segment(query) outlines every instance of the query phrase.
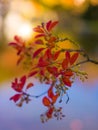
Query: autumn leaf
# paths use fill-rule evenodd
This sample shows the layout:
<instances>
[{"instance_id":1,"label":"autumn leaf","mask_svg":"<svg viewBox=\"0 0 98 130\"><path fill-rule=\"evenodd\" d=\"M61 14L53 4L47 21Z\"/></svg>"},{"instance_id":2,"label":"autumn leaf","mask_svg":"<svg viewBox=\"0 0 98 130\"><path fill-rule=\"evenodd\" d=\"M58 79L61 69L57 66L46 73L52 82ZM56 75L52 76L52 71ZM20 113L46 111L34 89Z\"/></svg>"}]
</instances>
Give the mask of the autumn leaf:
<instances>
[{"instance_id":1,"label":"autumn leaf","mask_svg":"<svg viewBox=\"0 0 98 130\"><path fill-rule=\"evenodd\" d=\"M67 60L70 61L70 52L67 51L65 54Z\"/></svg>"},{"instance_id":2,"label":"autumn leaf","mask_svg":"<svg viewBox=\"0 0 98 130\"><path fill-rule=\"evenodd\" d=\"M46 115L48 119L51 118L52 118L53 110L54 112L54 107L50 107L48 111L47 110Z\"/></svg>"},{"instance_id":3,"label":"autumn leaf","mask_svg":"<svg viewBox=\"0 0 98 130\"><path fill-rule=\"evenodd\" d=\"M56 60L59 56L61 52L62 51L59 51L55 52L55 53L53 57L53 60Z\"/></svg>"},{"instance_id":4,"label":"autumn leaf","mask_svg":"<svg viewBox=\"0 0 98 130\"><path fill-rule=\"evenodd\" d=\"M67 58L63 60L62 65L62 67L65 71L68 67L68 59Z\"/></svg>"},{"instance_id":5,"label":"autumn leaf","mask_svg":"<svg viewBox=\"0 0 98 130\"><path fill-rule=\"evenodd\" d=\"M78 51L77 53L75 53L71 56L70 61L70 65L74 64L74 63L77 59L79 55Z\"/></svg>"},{"instance_id":6,"label":"autumn leaf","mask_svg":"<svg viewBox=\"0 0 98 130\"><path fill-rule=\"evenodd\" d=\"M22 76L19 82L17 78L15 78L15 80L16 81L12 82L12 86L11 86L14 90L18 92L22 92L22 90L26 81L26 76Z\"/></svg>"},{"instance_id":7,"label":"autumn leaf","mask_svg":"<svg viewBox=\"0 0 98 130\"><path fill-rule=\"evenodd\" d=\"M49 38L51 39L48 40L49 43L52 43L56 41L56 37L53 36Z\"/></svg>"},{"instance_id":8,"label":"autumn leaf","mask_svg":"<svg viewBox=\"0 0 98 130\"><path fill-rule=\"evenodd\" d=\"M25 75L20 78L20 81L21 83L23 87L26 81L26 76Z\"/></svg>"},{"instance_id":9,"label":"autumn leaf","mask_svg":"<svg viewBox=\"0 0 98 130\"><path fill-rule=\"evenodd\" d=\"M27 89L28 89L34 86L34 84L33 83L29 83L26 88Z\"/></svg>"},{"instance_id":10,"label":"autumn leaf","mask_svg":"<svg viewBox=\"0 0 98 130\"><path fill-rule=\"evenodd\" d=\"M28 77L31 77L38 73L38 71L33 71L29 73Z\"/></svg>"},{"instance_id":11,"label":"autumn leaf","mask_svg":"<svg viewBox=\"0 0 98 130\"><path fill-rule=\"evenodd\" d=\"M53 96L52 99L52 103L54 104L57 100L57 99L59 96L59 94L57 94Z\"/></svg>"},{"instance_id":12,"label":"autumn leaf","mask_svg":"<svg viewBox=\"0 0 98 130\"><path fill-rule=\"evenodd\" d=\"M55 22L49 21L46 25L48 31L50 32L58 23L58 21L53 21Z\"/></svg>"},{"instance_id":13,"label":"autumn leaf","mask_svg":"<svg viewBox=\"0 0 98 130\"><path fill-rule=\"evenodd\" d=\"M47 61L42 57L41 56L38 63L38 67L45 67L49 65L49 62Z\"/></svg>"},{"instance_id":14,"label":"autumn leaf","mask_svg":"<svg viewBox=\"0 0 98 130\"><path fill-rule=\"evenodd\" d=\"M47 67L48 72L52 74L57 77L58 75L58 71L57 67Z\"/></svg>"},{"instance_id":15,"label":"autumn leaf","mask_svg":"<svg viewBox=\"0 0 98 130\"><path fill-rule=\"evenodd\" d=\"M37 55L38 57L38 53L39 54L46 48L40 48L34 52L33 57L34 59Z\"/></svg>"},{"instance_id":16,"label":"autumn leaf","mask_svg":"<svg viewBox=\"0 0 98 130\"><path fill-rule=\"evenodd\" d=\"M39 39L35 41L35 44L39 45L43 45L44 44L42 40L40 39Z\"/></svg>"},{"instance_id":17,"label":"autumn leaf","mask_svg":"<svg viewBox=\"0 0 98 130\"><path fill-rule=\"evenodd\" d=\"M15 42L10 42L8 45L12 46L16 48L17 47L17 43Z\"/></svg>"},{"instance_id":18,"label":"autumn leaf","mask_svg":"<svg viewBox=\"0 0 98 130\"><path fill-rule=\"evenodd\" d=\"M47 22L46 24L46 28L48 31L50 26L52 22L52 21L51 20Z\"/></svg>"},{"instance_id":19,"label":"autumn leaf","mask_svg":"<svg viewBox=\"0 0 98 130\"><path fill-rule=\"evenodd\" d=\"M65 77L62 78L63 81L65 85L68 85L66 86L71 87L72 82L71 82L69 78L65 76Z\"/></svg>"},{"instance_id":20,"label":"autumn leaf","mask_svg":"<svg viewBox=\"0 0 98 130\"><path fill-rule=\"evenodd\" d=\"M51 52L51 51L50 47L49 49L47 49L45 53L48 59L51 60L53 56Z\"/></svg>"},{"instance_id":21,"label":"autumn leaf","mask_svg":"<svg viewBox=\"0 0 98 130\"><path fill-rule=\"evenodd\" d=\"M54 95L53 92L53 86L51 86L48 91L48 97L52 99Z\"/></svg>"},{"instance_id":22,"label":"autumn leaf","mask_svg":"<svg viewBox=\"0 0 98 130\"><path fill-rule=\"evenodd\" d=\"M23 39L19 36L15 35L14 37L15 41L17 41L19 43L23 43Z\"/></svg>"},{"instance_id":23,"label":"autumn leaf","mask_svg":"<svg viewBox=\"0 0 98 130\"><path fill-rule=\"evenodd\" d=\"M74 75L73 74L72 70L68 70L64 72L63 75L66 76L70 77Z\"/></svg>"},{"instance_id":24,"label":"autumn leaf","mask_svg":"<svg viewBox=\"0 0 98 130\"><path fill-rule=\"evenodd\" d=\"M43 28L42 30L41 26L36 26L38 27L33 28L33 32L34 31L38 33L44 33Z\"/></svg>"},{"instance_id":25,"label":"autumn leaf","mask_svg":"<svg viewBox=\"0 0 98 130\"><path fill-rule=\"evenodd\" d=\"M50 100L45 96L42 101L45 106L49 107L51 104Z\"/></svg>"},{"instance_id":26,"label":"autumn leaf","mask_svg":"<svg viewBox=\"0 0 98 130\"><path fill-rule=\"evenodd\" d=\"M36 38L44 37L46 35L43 33L41 34L35 35L35 39Z\"/></svg>"},{"instance_id":27,"label":"autumn leaf","mask_svg":"<svg viewBox=\"0 0 98 130\"><path fill-rule=\"evenodd\" d=\"M13 96L9 99L12 100L15 102L16 102L21 98L22 94L17 94Z\"/></svg>"},{"instance_id":28,"label":"autumn leaf","mask_svg":"<svg viewBox=\"0 0 98 130\"><path fill-rule=\"evenodd\" d=\"M51 104L54 104L56 101L59 95L58 94L54 95L53 90L53 86L51 86L48 91L48 97L51 98L51 102L52 100Z\"/></svg>"},{"instance_id":29,"label":"autumn leaf","mask_svg":"<svg viewBox=\"0 0 98 130\"><path fill-rule=\"evenodd\" d=\"M17 61L17 65L19 65L22 61L24 59L24 55L21 55Z\"/></svg>"}]
</instances>

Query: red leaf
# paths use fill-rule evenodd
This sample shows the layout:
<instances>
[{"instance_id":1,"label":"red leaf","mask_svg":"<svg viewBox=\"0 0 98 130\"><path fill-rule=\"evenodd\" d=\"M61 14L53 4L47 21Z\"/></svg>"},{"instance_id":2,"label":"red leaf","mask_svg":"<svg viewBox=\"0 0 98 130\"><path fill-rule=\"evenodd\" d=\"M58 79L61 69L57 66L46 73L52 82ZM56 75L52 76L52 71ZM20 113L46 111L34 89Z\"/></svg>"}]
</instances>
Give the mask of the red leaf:
<instances>
[{"instance_id":1,"label":"red leaf","mask_svg":"<svg viewBox=\"0 0 98 130\"><path fill-rule=\"evenodd\" d=\"M40 73L41 76L45 76L45 69L41 69L39 73Z\"/></svg>"},{"instance_id":2,"label":"red leaf","mask_svg":"<svg viewBox=\"0 0 98 130\"><path fill-rule=\"evenodd\" d=\"M22 40L21 37L20 37L16 35L15 34L14 39L18 42L20 42Z\"/></svg>"},{"instance_id":3,"label":"red leaf","mask_svg":"<svg viewBox=\"0 0 98 130\"><path fill-rule=\"evenodd\" d=\"M24 55L21 55L18 60L17 63L17 65L19 65L23 59L24 57Z\"/></svg>"},{"instance_id":4,"label":"red leaf","mask_svg":"<svg viewBox=\"0 0 98 130\"><path fill-rule=\"evenodd\" d=\"M12 100L15 102L16 102L21 98L22 94L17 94L13 96L9 99Z\"/></svg>"},{"instance_id":5,"label":"red leaf","mask_svg":"<svg viewBox=\"0 0 98 130\"><path fill-rule=\"evenodd\" d=\"M68 52L65 53L66 59L68 59L69 62L70 60L70 52L66 51Z\"/></svg>"},{"instance_id":6,"label":"red leaf","mask_svg":"<svg viewBox=\"0 0 98 130\"><path fill-rule=\"evenodd\" d=\"M70 61L70 65L74 64L74 63L77 59L79 55L78 51L77 53L75 53L71 56Z\"/></svg>"},{"instance_id":7,"label":"red leaf","mask_svg":"<svg viewBox=\"0 0 98 130\"><path fill-rule=\"evenodd\" d=\"M64 84L68 86L69 87L71 87L72 82L71 82L69 78L65 77L63 77L63 80Z\"/></svg>"},{"instance_id":8,"label":"red leaf","mask_svg":"<svg viewBox=\"0 0 98 130\"><path fill-rule=\"evenodd\" d=\"M17 36L14 36L15 42L16 40L18 45L19 43L22 47L24 44L24 43L23 39L19 36L15 35Z\"/></svg>"},{"instance_id":9,"label":"red leaf","mask_svg":"<svg viewBox=\"0 0 98 130\"><path fill-rule=\"evenodd\" d=\"M7 45L10 45L14 47L18 46L17 45L17 43L13 42L12 42Z\"/></svg>"},{"instance_id":10,"label":"red leaf","mask_svg":"<svg viewBox=\"0 0 98 130\"><path fill-rule=\"evenodd\" d=\"M68 67L68 59L64 59L62 63L62 67L63 69L67 69Z\"/></svg>"},{"instance_id":11,"label":"red leaf","mask_svg":"<svg viewBox=\"0 0 98 130\"><path fill-rule=\"evenodd\" d=\"M42 57L39 59L38 67L45 67L49 65L49 62Z\"/></svg>"},{"instance_id":12,"label":"red leaf","mask_svg":"<svg viewBox=\"0 0 98 130\"><path fill-rule=\"evenodd\" d=\"M46 35L43 33L41 34L39 34L34 37L36 38L44 37Z\"/></svg>"},{"instance_id":13,"label":"red leaf","mask_svg":"<svg viewBox=\"0 0 98 130\"><path fill-rule=\"evenodd\" d=\"M17 79L17 77L13 83L12 81L12 87L15 91L20 92L22 92L22 90L25 84L26 80L26 76L22 76L20 79L19 83Z\"/></svg>"},{"instance_id":14,"label":"red leaf","mask_svg":"<svg viewBox=\"0 0 98 130\"><path fill-rule=\"evenodd\" d=\"M73 76L73 74L72 70L67 70L66 72L65 70L64 76L68 76L69 77Z\"/></svg>"},{"instance_id":15,"label":"red leaf","mask_svg":"<svg viewBox=\"0 0 98 130\"><path fill-rule=\"evenodd\" d=\"M27 89L28 89L34 86L34 84L33 83L29 83L26 88Z\"/></svg>"},{"instance_id":16,"label":"red leaf","mask_svg":"<svg viewBox=\"0 0 98 130\"><path fill-rule=\"evenodd\" d=\"M55 67L47 67L48 72L52 74L57 77L58 75L58 69Z\"/></svg>"},{"instance_id":17,"label":"red leaf","mask_svg":"<svg viewBox=\"0 0 98 130\"><path fill-rule=\"evenodd\" d=\"M20 78L20 80L23 87L26 81L26 76L25 75Z\"/></svg>"},{"instance_id":18,"label":"red leaf","mask_svg":"<svg viewBox=\"0 0 98 130\"><path fill-rule=\"evenodd\" d=\"M56 60L60 54L60 51L58 51L54 54L53 59L54 60Z\"/></svg>"},{"instance_id":19,"label":"red leaf","mask_svg":"<svg viewBox=\"0 0 98 130\"><path fill-rule=\"evenodd\" d=\"M45 96L42 101L45 106L49 107L51 104L50 100Z\"/></svg>"},{"instance_id":20,"label":"red leaf","mask_svg":"<svg viewBox=\"0 0 98 130\"><path fill-rule=\"evenodd\" d=\"M33 57L34 59L37 55L38 57L39 52L40 54L41 52L42 51L46 48L40 48L34 52Z\"/></svg>"},{"instance_id":21,"label":"red leaf","mask_svg":"<svg viewBox=\"0 0 98 130\"><path fill-rule=\"evenodd\" d=\"M40 39L39 39L35 41L35 44L43 45L43 41Z\"/></svg>"},{"instance_id":22,"label":"red leaf","mask_svg":"<svg viewBox=\"0 0 98 130\"><path fill-rule=\"evenodd\" d=\"M49 49L51 48L47 49L45 53L47 56L47 57L49 60L52 59L53 56L51 52L51 49Z\"/></svg>"},{"instance_id":23,"label":"red leaf","mask_svg":"<svg viewBox=\"0 0 98 130\"><path fill-rule=\"evenodd\" d=\"M51 31L58 23L58 21L53 21L55 22L51 22L48 28L48 31Z\"/></svg>"},{"instance_id":24,"label":"red leaf","mask_svg":"<svg viewBox=\"0 0 98 130\"><path fill-rule=\"evenodd\" d=\"M33 28L33 31L40 33L44 33L43 28L42 30L41 26L36 26L38 27Z\"/></svg>"},{"instance_id":25,"label":"red leaf","mask_svg":"<svg viewBox=\"0 0 98 130\"><path fill-rule=\"evenodd\" d=\"M48 31L50 26L52 22L52 21L51 20L47 22L46 24L46 28Z\"/></svg>"},{"instance_id":26,"label":"red leaf","mask_svg":"<svg viewBox=\"0 0 98 130\"><path fill-rule=\"evenodd\" d=\"M47 118L52 118L53 110L54 112L54 107L50 107L46 114Z\"/></svg>"},{"instance_id":27,"label":"red leaf","mask_svg":"<svg viewBox=\"0 0 98 130\"><path fill-rule=\"evenodd\" d=\"M38 73L38 71L33 71L29 73L28 77L31 77Z\"/></svg>"}]
</instances>

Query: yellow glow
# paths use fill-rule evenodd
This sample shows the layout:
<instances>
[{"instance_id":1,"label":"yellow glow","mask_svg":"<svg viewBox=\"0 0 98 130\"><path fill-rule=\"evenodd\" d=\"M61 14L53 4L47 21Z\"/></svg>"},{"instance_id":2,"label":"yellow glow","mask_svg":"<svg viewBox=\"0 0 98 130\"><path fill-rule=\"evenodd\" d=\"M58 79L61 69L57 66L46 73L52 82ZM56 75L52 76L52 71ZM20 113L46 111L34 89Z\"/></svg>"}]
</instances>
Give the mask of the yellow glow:
<instances>
[{"instance_id":1,"label":"yellow glow","mask_svg":"<svg viewBox=\"0 0 98 130\"><path fill-rule=\"evenodd\" d=\"M29 23L25 23L19 28L18 33L18 35L23 37L24 38L30 38L32 33L32 27Z\"/></svg>"},{"instance_id":2,"label":"yellow glow","mask_svg":"<svg viewBox=\"0 0 98 130\"><path fill-rule=\"evenodd\" d=\"M9 13L7 17L6 16L5 25L5 33L8 39L13 39L14 35L18 35L21 36L26 39L31 37L33 31L32 30L33 27L32 26L30 22L25 20L25 19L22 18L19 14L15 13L11 13L13 12Z\"/></svg>"},{"instance_id":3,"label":"yellow glow","mask_svg":"<svg viewBox=\"0 0 98 130\"><path fill-rule=\"evenodd\" d=\"M66 7L72 7L74 3L74 0L60 0L61 4Z\"/></svg>"},{"instance_id":4,"label":"yellow glow","mask_svg":"<svg viewBox=\"0 0 98 130\"><path fill-rule=\"evenodd\" d=\"M60 1L58 0L43 0L41 1L47 5L52 6L54 6L60 3Z\"/></svg>"},{"instance_id":5,"label":"yellow glow","mask_svg":"<svg viewBox=\"0 0 98 130\"><path fill-rule=\"evenodd\" d=\"M94 5L98 5L98 0L91 0L91 4Z\"/></svg>"},{"instance_id":6,"label":"yellow glow","mask_svg":"<svg viewBox=\"0 0 98 130\"><path fill-rule=\"evenodd\" d=\"M78 6L82 5L85 1L86 0L74 0L74 4L77 6Z\"/></svg>"}]
</instances>

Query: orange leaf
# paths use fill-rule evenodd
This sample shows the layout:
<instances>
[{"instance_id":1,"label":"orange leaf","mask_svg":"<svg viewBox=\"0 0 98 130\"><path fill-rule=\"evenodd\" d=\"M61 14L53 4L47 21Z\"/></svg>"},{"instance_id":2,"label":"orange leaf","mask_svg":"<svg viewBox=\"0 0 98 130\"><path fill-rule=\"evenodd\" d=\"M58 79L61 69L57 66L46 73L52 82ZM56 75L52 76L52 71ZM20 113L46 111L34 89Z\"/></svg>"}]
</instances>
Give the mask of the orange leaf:
<instances>
[{"instance_id":1,"label":"orange leaf","mask_svg":"<svg viewBox=\"0 0 98 130\"><path fill-rule=\"evenodd\" d=\"M26 88L27 89L28 89L34 86L34 84L33 83L29 83Z\"/></svg>"},{"instance_id":2,"label":"orange leaf","mask_svg":"<svg viewBox=\"0 0 98 130\"><path fill-rule=\"evenodd\" d=\"M37 55L38 57L38 53L39 54L46 48L40 48L34 52L33 57L34 59Z\"/></svg>"},{"instance_id":3,"label":"orange leaf","mask_svg":"<svg viewBox=\"0 0 98 130\"><path fill-rule=\"evenodd\" d=\"M51 38L47 41L50 43L52 43L56 41L56 37L52 37L54 36L50 37Z\"/></svg>"},{"instance_id":4,"label":"orange leaf","mask_svg":"<svg viewBox=\"0 0 98 130\"><path fill-rule=\"evenodd\" d=\"M48 95L50 99L51 97L51 100L54 96L52 89L53 89L53 86L51 86L48 91Z\"/></svg>"},{"instance_id":5,"label":"orange leaf","mask_svg":"<svg viewBox=\"0 0 98 130\"><path fill-rule=\"evenodd\" d=\"M36 27L32 29L35 30L33 31L40 33L44 33L43 29L39 26Z\"/></svg>"},{"instance_id":6,"label":"orange leaf","mask_svg":"<svg viewBox=\"0 0 98 130\"><path fill-rule=\"evenodd\" d=\"M17 63L18 66L24 58L24 55L21 55L18 60Z\"/></svg>"},{"instance_id":7,"label":"orange leaf","mask_svg":"<svg viewBox=\"0 0 98 130\"><path fill-rule=\"evenodd\" d=\"M50 100L45 96L42 101L45 106L49 107L51 104Z\"/></svg>"},{"instance_id":8,"label":"orange leaf","mask_svg":"<svg viewBox=\"0 0 98 130\"><path fill-rule=\"evenodd\" d=\"M74 64L74 63L77 59L79 55L78 51L77 53L75 53L71 56L70 61L70 65Z\"/></svg>"},{"instance_id":9,"label":"orange leaf","mask_svg":"<svg viewBox=\"0 0 98 130\"><path fill-rule=\"evenodd\" d=\"M60 96L57 94L53 96L52 98L52 102L53 104L58 100L56 99Z\"/></svg>"}]
</instances>

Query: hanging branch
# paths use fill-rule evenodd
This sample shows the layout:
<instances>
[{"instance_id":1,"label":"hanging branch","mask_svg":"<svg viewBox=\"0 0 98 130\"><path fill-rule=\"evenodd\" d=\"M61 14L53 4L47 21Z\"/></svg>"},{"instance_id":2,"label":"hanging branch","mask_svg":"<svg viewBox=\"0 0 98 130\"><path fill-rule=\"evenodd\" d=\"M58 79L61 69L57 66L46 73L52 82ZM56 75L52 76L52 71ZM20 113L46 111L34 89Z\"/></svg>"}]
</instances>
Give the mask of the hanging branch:
<instances>
[{"instance_id":1,"label":"hanging branch","mask_svg":"<svg viewBox=\"0 0 98 130\"><path fill-rule=\"evenodd\" d=\"M60 38L54 35L52 30L58 23L58 21L51 21L51 20L46 23L43 23L33 29L35 33L36 33L34 38L32 38L33 40L29 45L25 44L28 43L21 38L22 37L16 36L14 38L14 42L9 43L9 45L13 47L17 51L17 55L19 58L17 62L17 66L21 63L29 65L29 73L27 73L19 78L15 78L15 79L12 83L11 87L17 92L15 95L10 98L10 100L13 100L16 104L17 106L22 107L23 103L29 103L31 100L31 98L37 98L42 97L42 101L43 105L47 108L47 111L43 114L41 114L41 121L44 122L54 117L58 119L56 120L61 119L66 116L61 113L62 108L56 106L56 102L57 102L61 103L62 101L63 96L66 95L67 97L66 104L68 103L69 99L68 93L67 92L70 88L75 80L75 79L78 75L82 81L87 78L87 74L86 72L82 72L78 66L88 62L90 62L97 65L98 61L92 60L89 56L85 51L85 50L80 48L79 44L77 44L72 40L68 38ZM43 83L49 86L48 90L38 95L33 95L28 93L28 89L32 87L36 87L32 81L27 84L27 80L33 77L37 78L40 83ZM67 40L78 48L76 49L72 49L63 48L60 47L60 43L61 43ZM78 62L79 56L80 55L81 55L86 59ZM60 56L62 52L63 56L61 58Z\"/></svg>"}]
</instances>

